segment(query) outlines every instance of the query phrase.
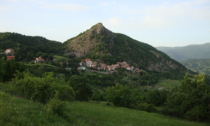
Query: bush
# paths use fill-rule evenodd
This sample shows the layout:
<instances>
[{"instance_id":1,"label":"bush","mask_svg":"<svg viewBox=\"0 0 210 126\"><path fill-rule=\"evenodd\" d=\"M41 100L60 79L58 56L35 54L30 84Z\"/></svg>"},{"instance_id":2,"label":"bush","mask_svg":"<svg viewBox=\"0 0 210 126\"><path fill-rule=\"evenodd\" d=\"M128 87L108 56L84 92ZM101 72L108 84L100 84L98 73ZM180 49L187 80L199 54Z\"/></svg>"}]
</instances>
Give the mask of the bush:
<instances>
[{"instance_id":1,"label":"bush","mask_svg":"<svg viewBox=\"0 0 210 126\"><path fill-rule=\"evenodd\" d=\"M164 91L155 90L151 90L147 92L146 97L146 102L150 104L152 104L156 106L160 106L164 104L167 98L167 92L163 90Z\"/></svg>"},{"instance_id":2,"label":"bush","mask_svg":"<svg viewBox=\"0 0 210 126\"><path fill-rule=\"evenodd\" d=\"M55 89L55 97L61 100L66 101L71 101L75 99L75 93L72 87L71 87L67 85L61 84L63 85L59 84L54 84L53 89L54 91Z\"/></svg>"},{"instance_id":3,"label":"bush","mask_svg":"<svg viewBox=\"0 0 210 126\"><path fill-rule=\"evenodd\" d=\"M206 120L205 121L209 120L210 114L210 107L209 109L210 101L210 89L208 85L206 85L204 76L202 75L197 75L192 78L187 75L186 75L179 88L175 89L170 96L168 96L166 103L166 108L162 111L164 111L164 113L189 119L193 120L202 121Z\"/></svg>"},{"instance_id":4,"label":"bush","mask_svg":"<svg viewBox=\"0 0 210 126\"><path fill-rule=\"evenodd\" d=\"M105 99L105 92L104 91L96 90L97 91L93 91L93 96L92 94L91 100L98 101L104 101Z\"/></svg>"},{"instance_id":5,"label":"bush","mask_svg":"<svg viewBox=\"0 0 210 126\"><path fill-rule=\"evenodd\" d=\"M145 103L140 103L136 105L136 109L137 109L149 112L156 112L157 110L154 105Z\"/></svg>"},{"instance_id":6,"label":"bush","mask_svg":"<svg viewBox=\"0 0 210 126\"><path fill-rule=\"evenodd\" d=\"M28 76L23 79L15 81L15 84L17 88L21 94L22 95L27 98L30 99L32 99L33 101L42 102L40 103L45 103L52 97L54 92L53 93L52 87L51 87L49 82L46 80L42 78L34 77L32 77Z\"/></svg>"},{"instance_id":7,"label":"bush","mask_svg":"<svg viewBox=\"0 0 210 126\"><path fill-rule=\"evenodd\" d=\"M24 78L23 78L19 80L15 80L14 83L19 92L22 96L32 100L35 101L43 103L47 103L49 99L53 98L57 98L61 100L74 100L74 98L75 94L73 89L70 86L66 85L57 84L56 80L54 78L47 76L49 77L42 77L44 78L37 77L33 77L27 73L24 73Z\"/></svg>"},{"instance_id":8,"label":"bush","mask_svg":"<svg viewBox=\"0 0 210 126\"><path fill-rule=\"evenodd\" d=\"M46 107L47 111L54 113L52 114L58 114L56 115L63 116L64 115L65 107L65 103L63 101L53 98L55 99L50 99L48 103L47 102Z\"/></svg>"},{"instance_id":9,"label":"bush","mask_svg":"<svg viewBox=\"0 0 210 126\"><path fill-rule=\"evenodd\" d=\"M74 75L74 77L73 75L70 79L70 86L72 86L75 92L76 98L78 100L84 101L88 101L89 99L92 95L92 90L89 84L86 80L85 77L79 76Z\"/></svg>"},{"instance_id":10,"label":"bush","mask_svg":"<svg viewBox=\"0 0 210 126\"><path fill-rule=\"evenodd\" d=\"M208 108L206 108L206 107L202 105L197 105L199 106L196 106L189 111L185 114L185 118L192 120L200 121L209 120L210 120L210 117L206 115L210 115L209 110L208 112Z\"/></svg>"},{"instance_id":11,"label":"bush","mask_svg":"<svg viewBox=\"0 0 210 126\"><path fill-rule=\"evenodd\" d=\"M114 105L119 106L127 107L131 107L133 102L132 96L132 92L131 89L130 89L126 86L125 86L118 84L115 86L107 88L106 93L106 99L114 104Z\"/></svg>"}]
</instances>

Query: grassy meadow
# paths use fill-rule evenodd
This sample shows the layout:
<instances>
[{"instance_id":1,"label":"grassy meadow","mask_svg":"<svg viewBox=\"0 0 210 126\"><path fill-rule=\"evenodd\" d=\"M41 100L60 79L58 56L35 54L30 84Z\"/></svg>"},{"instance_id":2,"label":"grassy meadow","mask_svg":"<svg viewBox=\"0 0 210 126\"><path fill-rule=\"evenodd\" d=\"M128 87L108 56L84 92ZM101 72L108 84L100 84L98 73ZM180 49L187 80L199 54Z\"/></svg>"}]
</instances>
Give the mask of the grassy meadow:
<instances>
[{"instance_id":1,"label":"grassy meadow","mask_svg":"<svg viewBox=\"0 0 210 126\"><path fill-rule=\"evenodd\" d=\"M77 126L158 126L156 125L165 126L208 126L208 124L188 121L170 117L158 114L141 111L125 108L119 107L115 107L105 102L65 102L65 110L63 114L64 115L60 115L53 113L48 110L46 105L38 103L8 94L3 91L0 91L0 126L11 125L15 126L20 125L28 126L26 125L35 126L43 125L46 126L66 126L70 125Z\"/></svg>"}]
</instances>

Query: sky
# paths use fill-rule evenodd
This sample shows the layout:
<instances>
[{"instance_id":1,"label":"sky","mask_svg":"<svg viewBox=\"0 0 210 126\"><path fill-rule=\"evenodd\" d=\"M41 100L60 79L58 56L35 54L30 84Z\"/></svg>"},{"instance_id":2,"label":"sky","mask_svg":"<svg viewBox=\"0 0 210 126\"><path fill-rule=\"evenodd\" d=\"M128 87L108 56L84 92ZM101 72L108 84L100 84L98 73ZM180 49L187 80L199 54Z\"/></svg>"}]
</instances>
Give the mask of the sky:
<instances>
[{"instance_id":1,"label":"sky","mask_svg":"<svg viewBox=\"0 0 210 126\"><path fill-rule=\"evenodd\" d=\"M179 46L183 46L191 44L201 44L210 42L210 0L0 0L0 32L14 32L26 35L35 36L42 36L48 39L63 42L85 31L94 25L100 22L108 29L116 33L123 33L130 37L139 41L144 42L156 47L161 46L167 46L172 47Z\"/></svg>"}]
</instances>

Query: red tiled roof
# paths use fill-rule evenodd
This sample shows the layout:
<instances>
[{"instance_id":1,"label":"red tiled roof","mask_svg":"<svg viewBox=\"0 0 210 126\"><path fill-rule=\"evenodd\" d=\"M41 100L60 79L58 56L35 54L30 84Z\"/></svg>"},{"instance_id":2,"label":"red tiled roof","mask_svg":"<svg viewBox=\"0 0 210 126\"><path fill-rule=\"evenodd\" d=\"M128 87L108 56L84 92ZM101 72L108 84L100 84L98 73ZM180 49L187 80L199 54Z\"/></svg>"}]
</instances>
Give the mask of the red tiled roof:
<instances>
[{"instance_id":1,"label":"red tiled roof","mask_svg":"<svg viewBox=\"0 0 210 126\"><path fill-rule=\"evenodd\" d=\"M7 56L6 59L9 60L14 59L16 57L14 56Z\"/></svg>"},{"instance_id":2,"label":"red tiled roof","mask_svg":"<svg viewBox=\"0 0 210 126\"><path fill-rule=\"evenodd\" d=\"M91 59L85 59L85 61L91 61Z\"/></svg>"},{"instance_id":3,"label":"red tiled roof","mask_svg":"<svg viewBox=\"0 0 210 126\"><path fill-rule=\"evenodd\" d=\"M41 57L37 57L38 60L45 60Z\"/></svg>"}]
</instances>

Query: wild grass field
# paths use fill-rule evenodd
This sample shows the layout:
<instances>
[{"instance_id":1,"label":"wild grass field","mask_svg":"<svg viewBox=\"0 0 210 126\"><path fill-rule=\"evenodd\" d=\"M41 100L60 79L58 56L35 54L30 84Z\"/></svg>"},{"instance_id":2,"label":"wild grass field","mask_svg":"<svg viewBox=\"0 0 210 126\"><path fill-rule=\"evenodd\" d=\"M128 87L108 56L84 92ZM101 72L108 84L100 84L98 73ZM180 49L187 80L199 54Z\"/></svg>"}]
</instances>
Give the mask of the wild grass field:
<instances>
[{"instance_id":1,"label":"wild grass field","mask_svg":"<svg viewBox=\"0 0 210 126\"><path fill-rule=\"evenodd\" d=\"M181 83L181 82L182 81L178 80L165 79L161 80L156 84L156 86L161 88L162 87L168 89L172 89L177 87L182 84Z\"/></svg>"},{"instance_id":2,"label":"wild grass field","mask_svg":"<svg viewBox=\"0 0 210 126\"><path fill-rule=\"evenodd\" d=\"M39 126L39 125L48 126L63 126L67 125L80 126L208 126L209 124L188 121L170 117L158 114L141 111L125 108L119 107L115 107L105 102L65 102L65 110L63 115L59 115L48 111L47 106L43 104L32 102L34 101L27 100L20 97L12 96L0 90L0 126L10 125Z\"/></svg>"},{"instance_id":3,"label":"wild grass field","mask_svg":"<svg viewBox=\"0 0 210 126\"><path fill-rule=\"evenodd\" d=\"M207 126L208 124L187 121L174 118L165 116L163 115L141 111L130 109L119 107L108 106L104 103L100 103L82 102L72 102L68 104L69 109L71 109L71 115L74 115L74 119L75 117L76 119L74 123L75 125L94 126Z\"/></svg>"}]
</instances>

